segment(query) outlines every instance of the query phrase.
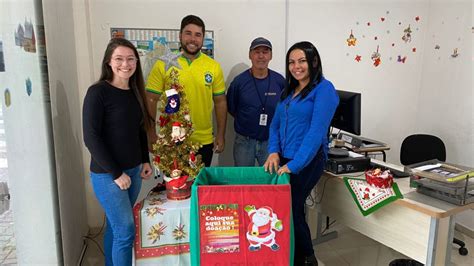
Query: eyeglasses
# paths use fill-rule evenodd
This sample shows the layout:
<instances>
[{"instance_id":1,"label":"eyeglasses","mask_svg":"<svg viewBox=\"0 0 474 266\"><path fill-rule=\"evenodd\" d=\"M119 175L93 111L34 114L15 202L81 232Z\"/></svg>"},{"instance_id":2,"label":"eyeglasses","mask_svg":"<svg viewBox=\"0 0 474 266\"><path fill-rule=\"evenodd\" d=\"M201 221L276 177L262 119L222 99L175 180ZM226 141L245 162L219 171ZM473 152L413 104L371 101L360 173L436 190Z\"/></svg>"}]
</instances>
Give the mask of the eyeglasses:
<instances>
[{"instance_id":1,"label":"eyeglasses","mask_svg":"<svg viewBox=\"0 0 474 266\"><path fill-rule=\"evenodd\" d=\"M128 64L133 65L137 63L138 59L135 57L121 58L123 57L115 57L117 58L112 58L112 60L115 64L120 65L121 65L126 61Z\"/></svg>"}]
</instances>

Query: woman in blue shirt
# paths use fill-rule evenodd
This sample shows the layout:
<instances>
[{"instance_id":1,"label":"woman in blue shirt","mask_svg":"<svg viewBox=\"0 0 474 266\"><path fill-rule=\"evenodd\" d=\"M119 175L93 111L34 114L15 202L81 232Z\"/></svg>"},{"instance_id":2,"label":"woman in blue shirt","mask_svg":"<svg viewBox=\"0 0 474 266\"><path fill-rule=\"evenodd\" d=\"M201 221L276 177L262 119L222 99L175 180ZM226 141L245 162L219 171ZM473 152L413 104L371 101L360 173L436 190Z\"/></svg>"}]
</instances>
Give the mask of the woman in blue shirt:
<instances>
[{"instance_id":1,"label":"woman in blue shirt","mask_svg":"<svg viewBox=\"0 0 474 266\"><path fill-rule=\"evenodd\" d=\"M318 181L323 171L327 157L328 145L328 130L333 116L339 102L338 96L332 83L323 77L321 60L318 52L314 45L307 41L294 44L287 53L286 60L286 87L282 95L271 124L268 148L269 155L264 165L265 170L271 172L275 171L279 174L289 173L292 193L292 208L295 233L295 265L318 265L314 252L309 227L305 220L305 201Z\"/></svg>"}]
</instances>

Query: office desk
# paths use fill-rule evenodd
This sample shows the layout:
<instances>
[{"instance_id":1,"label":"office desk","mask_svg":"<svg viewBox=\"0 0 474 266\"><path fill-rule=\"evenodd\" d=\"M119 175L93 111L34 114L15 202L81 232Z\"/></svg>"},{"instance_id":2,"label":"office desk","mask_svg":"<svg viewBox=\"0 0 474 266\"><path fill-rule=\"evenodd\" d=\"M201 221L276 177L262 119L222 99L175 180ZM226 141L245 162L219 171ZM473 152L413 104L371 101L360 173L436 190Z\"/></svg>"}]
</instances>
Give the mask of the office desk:
<instances>
[{"instance_id":1,"label":"office desk","mask_svg":"<svg viewBox=\"0 0 474 266\"><path fill-rule=\"evenodd\" d=\"M325 191L321 203L316 206L318 214L317 231L317 238L313 240L313 244L321 243L337 236L337 232L321 235L322 215L326 215L359 232L405 255L428 265L449 265L452 246L453 234L455 224L453 215L474 208L474 203L463 206L458 206L418 193L413 189L409 188L409 178L395 179L405 199L397 200L366 217L362 215L340 176L336 176L330 173L324 173L316 188L318 195L321 195L323 186L326 180Z\"/></svg>"},{"instance_id":2,"label":"office desk","mask_svg":"<svg viewBox=\"0 0 474 266\"><path fill-rule=\"evenodd\" d=\"M385 151L390 150L390 146L388 144L375 140L367 138L360 136L355 136L351 134L345 133L344 132L345 135L362 140L362 146L358 147L357 146L353 146L345 142L345 147L346 147L354 152L359 153L365 153L365 156L372 152L381 152L383 156L383 160L385 163L386 159L386 155Z\"/></svg>"},{"instance_id":3,"label":"office desk","mask_svg":"<svg viewBox=\"0 0 474 266\"><path fill-rule=\"evenodd\" d=\"M136 228L135 249L135 265L190 265L189 229L190 221L190 199L178 201L168 200L165 191L157 193L155 192L150 193L146 198L135 205L134 210L134 216Z\"/></svg>"},{"instance_id":4,"label":"office desk","mask_svg":"<svg viewBox=\"0 0 474 266\"><path fill-rule=\"evenodd\" d=\"M383 156L383 160L385 163L386 159L386 155L385 151L390 149L391 148L387 144L374 140L362 137L357 137L359 138L363 141L363 145L360 147L354 147L352 148L354 152L359 153L365 153L365 157L366 156L371 152L382 152Z\"/></svg>"}]
</instances>

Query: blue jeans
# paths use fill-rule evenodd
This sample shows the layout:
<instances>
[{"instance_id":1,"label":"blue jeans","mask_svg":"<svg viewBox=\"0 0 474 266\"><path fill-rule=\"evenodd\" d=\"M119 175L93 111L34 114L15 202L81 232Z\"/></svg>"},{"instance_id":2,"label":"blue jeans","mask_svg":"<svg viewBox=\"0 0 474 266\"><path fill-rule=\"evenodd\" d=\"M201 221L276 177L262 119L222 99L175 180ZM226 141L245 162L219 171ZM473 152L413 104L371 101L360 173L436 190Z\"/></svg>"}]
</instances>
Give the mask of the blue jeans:
<instances>
[{"instance_id":1,"label":"blue jeans","mask_svg":"<svg viewBox=\"0 0 474 266\"><path fill-rule=\"evenodd\" d=\"M235 137L234 144L233 154L235 166L255 166L255 158L259 165L263 166L267 158L268 154L267 148L268 144L268 141L261 141L235 133Z\"/></svg>"},{"instance_id":2,"label":"blue jeans","mask_svg":"<svg viewBox=\"0 0 474 266\"><path fill-rule=\"evenodd\" d=\"M107 173L95 173L91 172L90 176L92 185L96 196L106 215L107 224L104 236L105 266L128 266L132 265L132 249L135 237L135 228L133 216L133 206L140 192L142 181L140 175L141 169L141 165L138 166L124 171L131 179L131 186L126 190L121 190L114 180L112 175Z\"/></svg>"}]
</instances>

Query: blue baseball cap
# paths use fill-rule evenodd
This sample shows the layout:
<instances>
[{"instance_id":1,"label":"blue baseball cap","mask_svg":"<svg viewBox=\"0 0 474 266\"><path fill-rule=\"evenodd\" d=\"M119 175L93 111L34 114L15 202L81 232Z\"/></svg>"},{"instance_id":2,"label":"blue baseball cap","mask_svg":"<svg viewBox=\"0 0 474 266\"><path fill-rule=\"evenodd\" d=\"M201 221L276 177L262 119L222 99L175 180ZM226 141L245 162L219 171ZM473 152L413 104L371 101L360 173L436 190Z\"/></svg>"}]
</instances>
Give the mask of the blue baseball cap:
<instances>
[{"instance_id":1,"label":"blue baseball cap","mask_svg":"<svg viewBox=\"0 0 474 266\"><path fill-rule=\"evenodd\" d=\"M249 50L252 50L258 47L266 47L272 50L272 45L270 41L262 37L257 37L259 38L254 39L251 43Z\"/></svg>"}]
</instances>

